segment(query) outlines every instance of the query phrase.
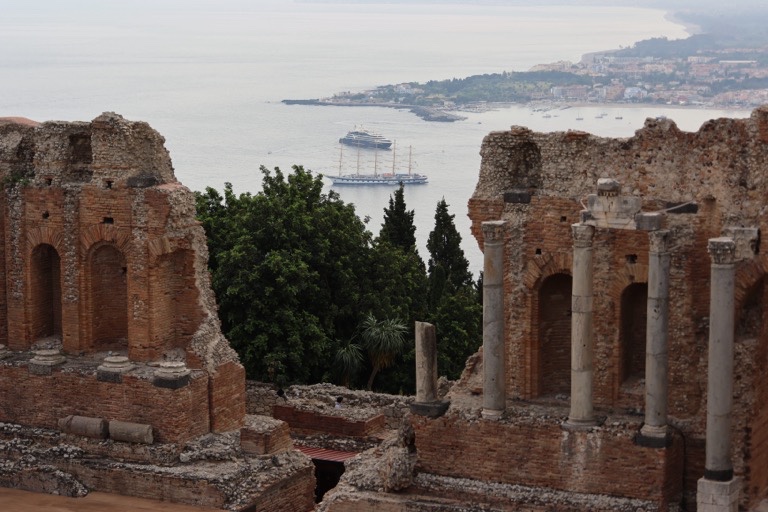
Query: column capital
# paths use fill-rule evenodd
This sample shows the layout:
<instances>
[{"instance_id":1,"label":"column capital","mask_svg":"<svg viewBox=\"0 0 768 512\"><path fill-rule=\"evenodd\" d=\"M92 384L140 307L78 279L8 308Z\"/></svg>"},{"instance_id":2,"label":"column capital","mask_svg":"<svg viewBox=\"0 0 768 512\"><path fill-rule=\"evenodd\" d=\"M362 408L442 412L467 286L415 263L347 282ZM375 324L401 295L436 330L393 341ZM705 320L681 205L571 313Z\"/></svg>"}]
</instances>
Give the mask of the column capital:
<instances>
[{"instance_id":1,"label":"column capital","mask_svg":"<svg viewBox=\"0 0 768 512\"><path fill-rule=\"evenodd\" d=\"M506 221L500 220L496 220L494 221L488 221L482 222L482 227L485 243L502 242L504 238L504 234L506 223Z\"/></svg>"},{"instance_id":2,"label":"column capital","mask_svg":"<svg viewBox=\"0 0 768 512\"><path fill-rule=\"evenodd\" d=\"M670 239L670 232L666 230L649 231L649 253L663 254L668 252Z\"/></svg>"},{"instance_id":3,"label":"column capital","mask_svg":"<svg viewBox=\"0 0 768 512\"><path fill-rule=\"evenodd\" d=\"M709 239L707 249L714 264L722 265L735 264L735 257L736 245L733 239L729 237L721 237Z\"/></svg>"},{"instance_id":4,"label":"column capital","mask_svg":"<svg viewBox=\"0 0 768 512\"><path fill-rule=\"evenodd\" d=\"M588 248L592 246L592 241L595 230L594 226L581 223L572 224L572 233L574 240L574 247Z\"/></svg>"}]
</instances>

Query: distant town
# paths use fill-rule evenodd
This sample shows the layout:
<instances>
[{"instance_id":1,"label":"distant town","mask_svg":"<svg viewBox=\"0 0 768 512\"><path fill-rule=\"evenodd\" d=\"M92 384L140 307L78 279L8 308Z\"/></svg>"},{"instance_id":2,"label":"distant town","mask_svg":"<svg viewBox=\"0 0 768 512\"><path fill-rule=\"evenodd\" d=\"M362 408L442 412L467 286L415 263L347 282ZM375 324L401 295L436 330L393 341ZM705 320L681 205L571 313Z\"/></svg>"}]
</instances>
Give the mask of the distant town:
<instances>
[{"instance_id":1,"label":"distant town","mask_svg":"<svg viewBox=\"0 0 768 512\"><path fill-rule=\"evenodd\" d=\"M500 103L601 103L658 104L718 108L751 108L768 102L768 44L762 43L753 47L728 47L716 36L700 34L682 40L652 39L639 42L629 48L588 54L577 63L566 61L538 65L525 72L505 72L421 83L412 82L381 86L371 90L339 93L327 98L308 100L283 100L288 103L347 106L379 106L410 109L422 118L433 121L453 121L462 119L461 111L482 111Z\"/></svg>"}]
</instances>

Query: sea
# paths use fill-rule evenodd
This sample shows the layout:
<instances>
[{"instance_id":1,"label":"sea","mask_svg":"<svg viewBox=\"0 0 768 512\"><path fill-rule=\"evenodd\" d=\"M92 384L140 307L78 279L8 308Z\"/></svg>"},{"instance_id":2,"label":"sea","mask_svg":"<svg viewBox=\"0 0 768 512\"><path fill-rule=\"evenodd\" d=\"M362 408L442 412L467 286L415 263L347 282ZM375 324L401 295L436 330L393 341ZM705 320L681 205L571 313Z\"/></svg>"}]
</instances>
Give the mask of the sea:
<instances>
[{"instance_id":1,"label":"sea","mask_svg":"<svg viewBox=\"0 0 768 512\"><path fill-rule=\"evenodd\" d=\"M193 190L220 189L229 181L237 192L259 192L261 185L260 166L288 171L295 164L325 175L397 168L429 175L429 184L406 187L406 207L414 210L419 251L427 259L426 240L434 225L435 206L444 197L462 238L462 246L475 275L482 269L482 254L468 227L467 204L479 176L481 140L490 132L521 125L540 131L582 130L602 136L629 137L650 117L667 116L683 130L695 131L706 120L719 117L747 117L750 111L592 105L557 108L545 114L534 105L517 104L482 112L461 113L468 119L451 123L427 122L406 111L385 108L284 105L282 99L324 98L343 91L358 92L381 85L458 78L479 74L529 70L534 64L579 60L587 53L620 48L651 37L683 38L690 34L665 11L638 7L527 5L517 2L213 0L25 0L0 0L0 116L22 116L37 120L90 120L109 110L130 119L146 121L165 137L178 179ZM343 187L336 190L344 201L352 203L373 234L378 233L393 187ZM359 125L396 141L396 151L355 153L341 150L337 139Z\"/></svg>"}]
</instances>

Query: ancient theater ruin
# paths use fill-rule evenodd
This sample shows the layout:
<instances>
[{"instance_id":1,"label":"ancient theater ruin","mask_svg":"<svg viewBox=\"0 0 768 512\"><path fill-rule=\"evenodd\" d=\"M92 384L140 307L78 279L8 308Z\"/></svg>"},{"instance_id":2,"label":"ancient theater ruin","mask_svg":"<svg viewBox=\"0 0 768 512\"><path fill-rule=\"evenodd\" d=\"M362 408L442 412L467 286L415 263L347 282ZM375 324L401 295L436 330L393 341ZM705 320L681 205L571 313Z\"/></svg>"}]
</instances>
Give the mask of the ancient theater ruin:
<instances>
[{"instance_id":1,"label":"ancient theater ruin","mask_svg":"<svg viewBox=\"0 0 768 512\"><path fill-rule=\"evenodd\" d=\"M205 234L195 218L193 193L176 180L163 138L145 123L129 121L108 112L89 122L0 122L0 359L0 486L79 497L92 490L236 510L307 510L313 506L314 479L310 460L293 450L289 438L266 447L258 441L275 433L275 423L245 414L245 374L238 357L222 335L209 282Z\"/></svg>"},{"instance_id":2,"label":"ancient theater ruin","mask_svg":"<svg viewBox=\"0 0 768 512\"><path fill-rule=\"evenodd\" d=\"M768 107L755 110L748 119L713 119L693 133L681 132L671 119L650 119L630 138L608 139L581 132L536 133L520 126L485 136L478 184L468 206L473 233L484 252L484 308L482 349L469 359L461 379L450 387L437 385L435 326L419 322L416 327L417 396L384 398L323 384L311 390L294 387L279 397L270 386L249 382L251 415L246 415L243 368L220 332L207 276L204 233L194 219L192 193L175 180L161 137L148 126L107 113L89 123L0 124L0 174L3 178L0 259L0 438L0 485L70 495L100 490L235 510L346 512L456 512L472 510L548 512L757 511L768 509L768 346L766 252L761 239L768 216ZM343 476L315 508L313 468L304 453L345 456ZM334 399L342 394L349 409L334 410Z\"/></svg>"},{"instance_id":3,"label":"ancient theater ruin","mask_svg":"<svg viewBox=\"0 0 768 512\"><path fill-rule=\"evenodd\" d=\"M447 412L414 406L398 445L389 452L389 474L401 473L398 480L372 479L352 466L321 506L322 511L384 510L388 511L473 510L514 511L714 511L765 510L768 493L768 386L765 371L768 355L765 275L768 265L760 237L768 221L768 108L759 108L747 119L720 119L707 122L695 133L682 132L670 119L648 119L632 138L605 139L582 132L536 133L520 126L485 136L479 180L468 206L474 234L485 253L483 350L469 360L462 378L447 395Z\"/></svg>"}]
</instances>

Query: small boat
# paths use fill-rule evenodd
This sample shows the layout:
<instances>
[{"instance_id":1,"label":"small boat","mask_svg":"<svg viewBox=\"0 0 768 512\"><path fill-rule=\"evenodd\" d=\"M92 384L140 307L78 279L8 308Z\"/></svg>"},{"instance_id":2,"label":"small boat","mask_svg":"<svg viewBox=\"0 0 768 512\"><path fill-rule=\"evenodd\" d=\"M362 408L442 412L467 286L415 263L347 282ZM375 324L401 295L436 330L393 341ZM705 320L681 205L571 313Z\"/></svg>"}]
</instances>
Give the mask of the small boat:
<instances>
[{"instance_id":1,"label":"small boat","mask_svg":"<svg viewBox=\"0 0 768 512\"><path fill-rule=\"evenodd\" d=\"M340 143L361 148L388 149L392 146L392 141L377 133L361 128L357 128L354 130L350 131L343 137L339 139Z\"/></svg>"},{"instance_id":2,"label":"small boat","mask_svg":"<svg viewBox=\"0 0 768 512\"><path fill-rule=\"evenodd\" d=\"M617 120L621 120L624 118L621 116L616 116L615 119Z\"/></svg>"}]
</instances>

